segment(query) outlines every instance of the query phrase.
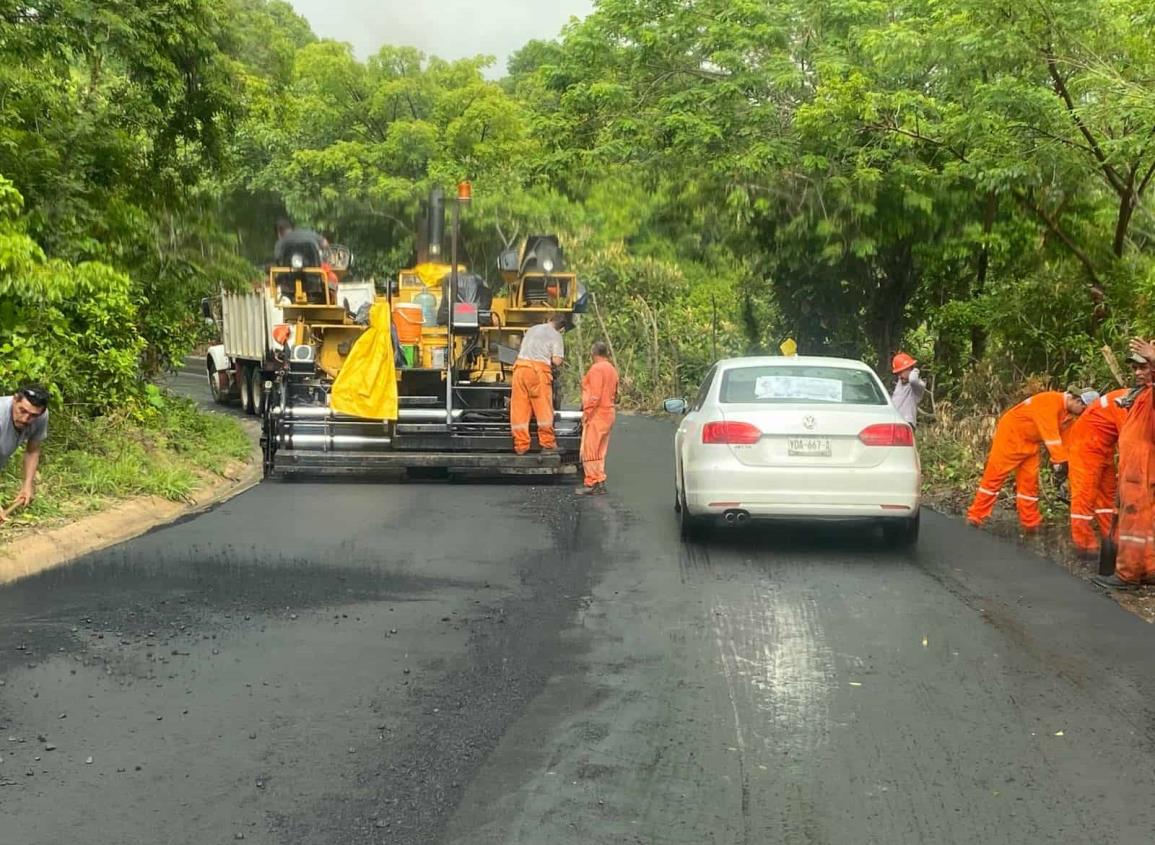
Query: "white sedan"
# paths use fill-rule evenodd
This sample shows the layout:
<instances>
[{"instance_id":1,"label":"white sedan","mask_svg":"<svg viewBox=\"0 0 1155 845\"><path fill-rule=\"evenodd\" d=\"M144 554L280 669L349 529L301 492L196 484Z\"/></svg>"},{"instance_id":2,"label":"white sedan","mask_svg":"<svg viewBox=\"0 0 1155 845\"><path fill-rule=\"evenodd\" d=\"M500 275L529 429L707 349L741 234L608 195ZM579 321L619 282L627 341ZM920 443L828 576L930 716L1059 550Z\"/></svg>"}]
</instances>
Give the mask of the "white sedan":
<instances>
[{"instance_id":1,"label":"white sedan","mask_svg":"<svg viewBox=\"0 0 1155 845\"><path fill-rule=\"evenodd\" d=\"M675 502L683 538L690 539L709 521L738 525L751 520L781 518L878 521L891 544L911 547L919 538L920 466L912 428L901 418L876 374L861 361L820 357L746 357L718 361L707 374L693 403L680 399L666 400L666 411L684 415L675 437Z\"/></svg>"}]
</instances>

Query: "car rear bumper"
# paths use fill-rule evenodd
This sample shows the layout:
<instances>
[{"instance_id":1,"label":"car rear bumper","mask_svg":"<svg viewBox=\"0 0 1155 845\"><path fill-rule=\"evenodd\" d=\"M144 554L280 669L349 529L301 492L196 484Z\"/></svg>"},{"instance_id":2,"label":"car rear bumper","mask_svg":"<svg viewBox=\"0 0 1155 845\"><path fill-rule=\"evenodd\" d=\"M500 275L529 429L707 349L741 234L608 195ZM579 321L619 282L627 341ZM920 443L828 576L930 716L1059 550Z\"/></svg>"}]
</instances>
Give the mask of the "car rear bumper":
<instances>
[{"instance_id":1,"label":"car rear bumper","mask_svg":"<svg viewBox=\"0 0 1155 845\"><path fill-rule=\"evenodd\" d=\"M917 458L900 458L890 457L878 466L869 469L851 468L815 469L811 468L749 467L728 459L686 469L684 479L685 500L691 514L698 516L721 515L730 510L744 511L752 518L813 518L841 520L909 518L919 512L921 481Z\"/></svg>"}]
</instances>

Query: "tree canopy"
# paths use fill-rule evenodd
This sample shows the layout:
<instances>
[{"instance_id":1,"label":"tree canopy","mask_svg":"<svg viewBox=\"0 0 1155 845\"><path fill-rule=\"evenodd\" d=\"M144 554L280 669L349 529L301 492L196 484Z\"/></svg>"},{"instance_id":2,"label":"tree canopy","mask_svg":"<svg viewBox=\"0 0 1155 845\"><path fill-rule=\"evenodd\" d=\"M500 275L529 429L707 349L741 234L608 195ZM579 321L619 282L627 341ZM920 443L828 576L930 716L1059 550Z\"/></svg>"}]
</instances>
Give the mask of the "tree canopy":
<instances>
[{"instance_id":1,"label":"tree canopy","mask_svg":"<svg viewBox=\"0 0 1155 845\"><path fill-rule=\"evenodd\" d=\"M775 349L784 336L795 336L804 351L862 356L881 365L901 346L933 365L939 391L954 391L979 361L1010 377L1032 372L1055 379L1106 377L1097 349L1152 326L1148 306L1155 291L1150 198L1155 172L1155 10L1144 0L821 0L600 0L590 16L518 51L495 82L488 56L450 62L390 44L362 60L345 44L322 39L283 0L45 0L0 2L0 287L9 293L0 312L1 381L44 377L75 399L107 381L109 402L130 400L139 378L178 359L197 338L197 299L252 276L271 248L273 221L287 214L352 247L362 274L384 280L413 259L418 211L430 188L470 178L477 197L464 222L464 250L475 269L492 277L498 251L530 231L556 231L599 304L597 331L611 333L633 398L646 399L689 385L718 354ZM106 337L102 363L87 372L64 345L33 355L43 336L91 322ZM64 313L100 290L109 313Z\"/></svg>"}]
</instances>

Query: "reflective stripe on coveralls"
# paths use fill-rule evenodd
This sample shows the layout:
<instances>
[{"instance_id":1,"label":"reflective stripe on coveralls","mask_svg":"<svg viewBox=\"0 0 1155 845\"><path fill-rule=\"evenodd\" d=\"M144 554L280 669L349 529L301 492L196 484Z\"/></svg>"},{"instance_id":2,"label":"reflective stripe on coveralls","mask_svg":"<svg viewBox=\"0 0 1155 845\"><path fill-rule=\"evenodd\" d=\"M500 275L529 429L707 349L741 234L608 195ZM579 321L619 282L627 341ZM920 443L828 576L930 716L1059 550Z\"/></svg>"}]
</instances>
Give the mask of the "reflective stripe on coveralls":
<instances>
[{"instance_id":1,"label":"reflective stripe on coveralls","mask_svg":"<svg viewBox=\"0 0 1155 845\"><path fill-rule=\"evenodd\" d=\"M1152 390L1148 388L1143 391L1132 407L1121 429L1119 440L1119 496L1118 551L1116 561L1116 574L1123 581L1134 584L1155 579L1155 464L1155 410L1152 405Z\"/></svg>"},{"instance_id":2,"label":"reflective stripe on coveralls","mask_svg":"<svg viewBox=\"0 0 1155 845\"><path fill-rule=\"evenodd\" d=\"M1020 523L1027 530L1037 529L1043 523L1038 508L1039 480L1039 445L1046 445L1052 462L1065 462L1069 458L1061 436L1069 415L1066 406L1066 393L1053 391L1036 394L1012 408L1000 418L979 488L967 513L970 524L980 525L991 515L1000 489L1011 474L1015 475L1016 502Z\"/></svg>"},{"instance_id":3,"label":"reflective stripe on coveralls","mask_svg":"<svg viewBox=\"0 0 1155 845\"><path fill-rule=\"evenodd\" d=\"M1121 389L1107 393L1086 409L1071 426L1068 439L1071 531L1072 541L1081 552L1094 553L1099 548L1095 528L1097 522L1099 536L1107 536L1112 528L1116 490L1115 447L1129 409L1118 406L1117 400L1128 395L1131 390Z\"/></svg>"},{"instance_id":4,"label":"reflective stripe on coveralls","mask_svg":"<svg viewBox=\"0 0 1155 845\"><path fill-rule=\"evenodd\" d=\"M619 379L616 369L606 359L599 359L589 369L583 379L582 394L583 425L581 448L585 486L590 487L606 481L605 462L612 427L616 418L615 403Z\"/></svg>"},{"instance_id":5,"label":"reflective stripe on coveralls","mask_svg":"<svg viewBox=\"0 0 1155 845\"><path fill-rule=\"evenodd\" d=\"M511 429L515 454L525 454L530 449L531 441L529 426L531 417L537 421L538 438L542 449L556 449L552 390L553 380L550 364L538 361L519 360L515 363L512 382L510 413Z\"/></svg>"}]
</instances>

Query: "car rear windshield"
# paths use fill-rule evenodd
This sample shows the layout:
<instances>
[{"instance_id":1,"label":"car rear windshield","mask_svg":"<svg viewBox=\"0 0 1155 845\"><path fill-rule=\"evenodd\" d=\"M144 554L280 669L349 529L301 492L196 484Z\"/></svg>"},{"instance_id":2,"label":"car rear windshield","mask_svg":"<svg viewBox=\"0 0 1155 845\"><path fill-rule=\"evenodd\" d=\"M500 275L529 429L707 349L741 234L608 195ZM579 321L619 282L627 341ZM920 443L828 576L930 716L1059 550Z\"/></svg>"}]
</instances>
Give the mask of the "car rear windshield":
<instances>
[{"instance_id":1,"label":"car rear windshield","mask_svg":"<svg viewBox=\"0 0 1155 845\"><path fill-rule=\"evenodd\" d=\"M720 390L720 402L724 404L788 404L811 403L859 405L885 405L887 400L872 373L862 370L828 366L789 365L785 366L756 366L732 368L725 371Z\"/></svg>"}]
</instances>

